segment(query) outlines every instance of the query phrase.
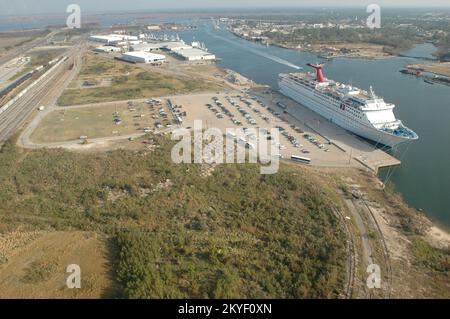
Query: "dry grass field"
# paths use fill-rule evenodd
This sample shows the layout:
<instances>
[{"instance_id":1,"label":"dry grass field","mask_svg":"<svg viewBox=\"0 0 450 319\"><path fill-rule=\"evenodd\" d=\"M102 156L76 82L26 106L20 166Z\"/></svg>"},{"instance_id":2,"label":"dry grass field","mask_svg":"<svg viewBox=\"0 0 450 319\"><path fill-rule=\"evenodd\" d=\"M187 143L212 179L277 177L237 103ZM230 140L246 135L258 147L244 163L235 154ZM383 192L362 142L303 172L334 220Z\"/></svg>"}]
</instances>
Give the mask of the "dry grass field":
<instances>
[{"instance_id":1,"label":"dry grass field","mask_svg":"<svg viewBox=\"0 0 450 319\"><path fill-rule=\"evenodd\" d=\"M183 74L178 75L168 74L159 71L145 70L135 65L109 59L90 53L85 55L84 64L79 76L75 81L89 81L100 82L104 79L110 80L112 85L88 88L73 88L73 85L63 93L58 102L59 105L63 106L105 102L120 100L146 98L154 96L161 96L191 92L209 91L217 89L217 86L208 81L200 80L196 80Z\"/></svg>"}]
</instances>

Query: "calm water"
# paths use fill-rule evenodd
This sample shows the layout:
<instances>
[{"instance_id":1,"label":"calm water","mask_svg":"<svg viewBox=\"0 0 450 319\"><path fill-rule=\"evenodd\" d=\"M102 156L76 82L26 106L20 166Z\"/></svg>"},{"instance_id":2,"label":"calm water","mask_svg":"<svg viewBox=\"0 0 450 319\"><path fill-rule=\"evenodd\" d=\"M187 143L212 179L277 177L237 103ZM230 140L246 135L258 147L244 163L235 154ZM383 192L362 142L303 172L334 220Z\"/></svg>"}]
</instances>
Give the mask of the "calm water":
<instances>
[{"instance_id":1,"label":"calm water","mask_svg":"<svg viewBox=\"0 0 450 319\"><path fill-rule=\"evenodd\" d=\"M424 62L414 58L400 57L376 61L344 58L328 61L325 71L325 75L336 80L366 89L372 84L376 93L396 105L395 114L407 125L416 131L420 137L419 141L401 147L393 152L396 157L402 160L402 165L396 169L386 170L380 174L383 179L389 176L389 181L393 182L396 188L412 206L423 209L431 218L449 227L450 225L450 87L436 84L431 86L419 79L398 73L406 64ZM181 33L180 36L189 43L194 38L205 43L210 51L222 59L219 65L236 71L257 82L277 88L277 77L279 73L296 71L289 63L304 67L306 63L321 61L316 55L274 47L266 47L240 39L224 30L214 30L208 25L200 25L197 31ZM425 44L408 51L404 55L429 58L434 50L433 45ZM101 21L103 25L111 25L112 23L133 21L134 17L127 20L122 16L119 21L115 19ZM8 28L0 23L0 30Z\"/></svg>"}]
</instances>

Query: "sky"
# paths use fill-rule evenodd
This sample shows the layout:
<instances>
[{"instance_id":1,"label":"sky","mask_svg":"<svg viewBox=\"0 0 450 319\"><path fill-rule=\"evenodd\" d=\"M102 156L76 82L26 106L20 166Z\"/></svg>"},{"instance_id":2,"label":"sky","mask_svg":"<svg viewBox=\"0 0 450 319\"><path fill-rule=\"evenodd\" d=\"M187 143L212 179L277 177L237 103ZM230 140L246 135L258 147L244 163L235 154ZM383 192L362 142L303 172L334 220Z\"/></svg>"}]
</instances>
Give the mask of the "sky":
<instances>
[{"instance_id":1,"label":"sky","mask_svg":"<svg viewBox=\"0 0 450 319\"><path fill-rule=\"evenodd\" d=\"M344 6L365 6L371 3L375 3L381 6L408 7L446 7L450 6L450 0L343 0L339 1L333 0L232 0L125 0L0 0L0 15L20 15L27 14L58 13L64 13L67 6L72 3L79 4L82 10L86 12L107 11L130 11L139 10L185 9L189 8L194 9L209 8L246 7L250 8L277 7L310 7L327 6L331 7Z\"/></svg>"}]
</instances>

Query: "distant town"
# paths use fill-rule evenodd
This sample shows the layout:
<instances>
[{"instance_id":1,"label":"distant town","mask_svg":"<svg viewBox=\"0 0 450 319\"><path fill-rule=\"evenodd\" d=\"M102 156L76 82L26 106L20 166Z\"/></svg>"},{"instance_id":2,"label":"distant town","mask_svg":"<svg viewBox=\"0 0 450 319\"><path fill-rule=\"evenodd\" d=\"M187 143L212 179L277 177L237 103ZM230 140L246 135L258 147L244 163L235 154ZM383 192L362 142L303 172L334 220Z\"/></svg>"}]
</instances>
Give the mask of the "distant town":
<instances>
[{"instance_id":1,"label":"distant town","mask_svg":"<svg viewBox=\"0 0 450 319\"><path fill-rule=\"evenodd\" d=\"M222 17L217 20L227 25L231 32L245 39L269 45L275 45L288 48L316 52L325 58L348 57L381 58L397 54L402 50L412 47L414 43L431 42L441 49L438 54L438 58L442 61L450 61L450 57L447 53L450 43L450 16L446 14L424 13L414 17L389 15L383 17L382 29L376 30L371 30L367 27L366 16L348 13L332 17L320 15L305 15L297 20L289 16L280 17L274 16L256 18L251 16L247 17Z\"/></svg>"}]
</instances>

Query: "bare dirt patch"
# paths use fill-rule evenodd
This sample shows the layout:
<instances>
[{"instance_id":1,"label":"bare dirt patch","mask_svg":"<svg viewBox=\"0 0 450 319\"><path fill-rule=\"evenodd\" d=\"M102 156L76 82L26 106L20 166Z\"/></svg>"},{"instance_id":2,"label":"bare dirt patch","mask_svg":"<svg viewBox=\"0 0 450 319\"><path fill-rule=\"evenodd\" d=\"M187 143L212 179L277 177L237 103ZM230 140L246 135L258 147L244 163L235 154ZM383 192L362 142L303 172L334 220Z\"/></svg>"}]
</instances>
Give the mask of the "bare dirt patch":
<instances>
[{"instance_id":1,"label":"bare dirt patch","mask_svg":"<svg viewBox=\"0 0 450 319\"><path fill-rule=\"evenodd\" d=\"M385 46L375 44L367 43L339 43L337 44L316 44L312 46L312 51L319 52L329 54L334 53L335 57L351 57L355 58L378 59L393 57L391 56L393 55L386 51ZM346 49L345 53L342 52L341 49Z\"/></svg>"},{"instance_id":2,"label":"bare dirt patch","mask_svg":"<svg viewBox=\"0 0 450 319\"><path fill-rule=\"evenodd\" d=\"M0 249L6 256L6 261L0 265L0 298L101 298L114 296L114 284L110 277L111 267L111 260L110 244L107 239L97 234L88 232L74 232L67 232L13 233L0 237ZM66 286L66 267L71 264L77 264L81 267L82 275L82 289L69 290Z\"/></svg>"},{"instance_id":3,"label":"bare dirt patch","mask_svg":"<svg viewBox=\"0 0 450 319\"><path fill-rule=\"evenodd\" d=\"M450 77L450 62L441 62L443 63L422 64L418 64L408 65L407 68L412 69L424 71L433 73L438 75L442 75Z\"/></svg>"},{"instance_id":4,"label":"bare dirt patch","mask_svg":"<svg viewBox=\"0 0 450 319\"><path fill-rule=\"evenodd\" d=\"M389 187L385 189L379 187L379 180L371 174L357 170L345 169L335 174L342 183L340 187L345 189L347 193L352 194L354 189L358 190L357 196L365 200L382 234L382 239L386 245L392 271L391 298L447 298L450 284L448 275L445 271L445 258L449 255L446 251L450 241L450 235L436 226L422 214L413 208L407 206L400 196ZM328 173L334 170L329 168ZM372 243L377 243L373 239Z\"/></svg>"},{"instance_id":5,"label":"bare dirt patch","mask_svg":"<svg viewBox=\"0 0 450 319\"><path fill-rule=\"evenodd\" d=\"M428 231L427 234L427 239L430 244L435 247L440 248L442 249L447 248L450 246L450 234L447 232L441 229L436 226L431 226Z\"/></svg>"}]
</instances>

